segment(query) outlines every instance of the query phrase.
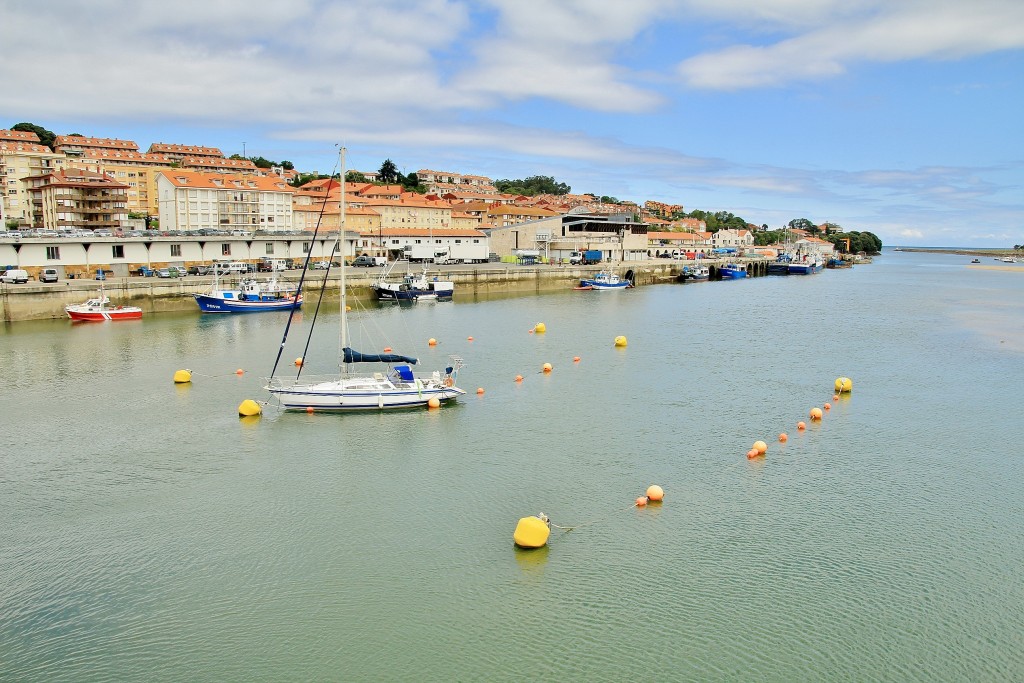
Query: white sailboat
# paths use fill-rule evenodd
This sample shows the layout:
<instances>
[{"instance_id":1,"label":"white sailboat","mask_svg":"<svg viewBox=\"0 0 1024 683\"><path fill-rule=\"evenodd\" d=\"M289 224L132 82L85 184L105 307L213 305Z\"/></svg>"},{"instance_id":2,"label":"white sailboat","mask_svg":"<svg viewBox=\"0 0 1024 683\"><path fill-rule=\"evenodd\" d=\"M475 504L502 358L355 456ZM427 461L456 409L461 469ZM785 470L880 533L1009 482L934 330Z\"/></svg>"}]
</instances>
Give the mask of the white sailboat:
<instances>
[{"instance_id":1,"label":"white sailboat","mask_svg":"<svg viewBox=\"0 0 1024 683\"><path fill-rule=\"evenodd\" d=\"M451 362L445 370L422 373L414 372L412 367L418 363L416 358L394 354L366 354L353 350L349 345L348 333L345 272L347 268L343 254L340 270L340 328L341 344L340 373L337 377L286 380L271 377L266 388L286 410L340 411L381 410L428 406L433 398L443 403L464 395L465 391L455 385L458 371L464 364L459 356L449 356ZM338 238L343 245L345 230L345 178L344 147L341 151L341 224ZM357 373L350 371L351 366L357 363L379 363L387 367L384 371Z\"/></svg>"}]
</instances>

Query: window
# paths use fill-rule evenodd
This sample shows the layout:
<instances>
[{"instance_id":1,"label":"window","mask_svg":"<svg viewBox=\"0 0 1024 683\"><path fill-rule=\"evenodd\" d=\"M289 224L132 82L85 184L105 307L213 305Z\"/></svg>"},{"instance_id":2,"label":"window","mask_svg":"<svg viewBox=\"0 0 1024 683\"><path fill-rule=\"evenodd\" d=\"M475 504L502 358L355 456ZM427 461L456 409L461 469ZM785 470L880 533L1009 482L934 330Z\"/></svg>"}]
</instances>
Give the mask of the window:
<instances>
[{"instance_id":1,"label":"window","mask_svg":"<svg viewBox=\"0 0 1024 683\"><path fill-rule=\"evenodd\" d=\"M221 246L221 251L223 256L231 256L231 247L230 243L223 243Z\"/></svg>"},{"instance_id":2,"label":"window","mask_svg":"<svg viewBox=\"0 0 1024 683\"><path fill-rule=\"evenodd\" d=\"M112 258L117 259L124 259L124 245L112 245Z\"/></svg>"},{"instance_id":3,"label":"window","mask_svg":"<svg viewBox=\"0 0 1024 683\"><path fill-rule=\"evenodd\" d=\"M265 245L265 253L268 255L272 255L275 253L274 246L275 246L273 242L267 242Z\"/></svg>"},{"instance_id":4,"label":"window","mask_svg":"<svg viewBox=\"0 0 1024 683\"><path fill-rule=\"evenodd\" d=\"M59 260L60 258L59 246L46 246L46 256L47 260Z\"/></svg>"},{"instance_id":5,"label":"window","mask_svg":"<svg viewBox=\"0 0 1024 683\"><path fill-rule=\"evenodd\" d=\"M182 253L181 244L170 244L170 255L173 257L181 257Z\"/></svg>"},{"instance_id":6,"label":"window","mask_svg":"<svg viewBox=\"0 0 1024 683\"><path fill-rule=\"evenodd\" d=\"M302 244L302 252L304 253L308 253L310 249L310 245L307 241Z\"/></svg>"}]
</instances>

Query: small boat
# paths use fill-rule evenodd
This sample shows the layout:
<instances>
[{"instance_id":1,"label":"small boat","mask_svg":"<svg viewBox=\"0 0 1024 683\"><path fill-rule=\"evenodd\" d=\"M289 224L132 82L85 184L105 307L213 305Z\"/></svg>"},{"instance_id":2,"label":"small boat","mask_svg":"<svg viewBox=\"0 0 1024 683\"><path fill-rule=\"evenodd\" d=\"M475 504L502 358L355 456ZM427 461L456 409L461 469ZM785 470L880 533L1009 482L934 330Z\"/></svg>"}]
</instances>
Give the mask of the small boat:
<instances>
[{"instance_id":1,"label":"small boat","mask_svg":"<svg viewBox=\"0 0 1024 683\"><path fill-rule=\"evenodd\" d=\"M580 288L586 288L594 290L607 291L626 289L633 286L629 280L621 278L617 275L607 272L599 272L592 278L581 279L580 284Z\"/></svg>"},{"instance_id":2,"label":"small boat","mask_svg":"<svg viewBox=\"0 0 1024 683\"><path fill-rule=\"evenodd\" d=\"M782 253L777 256L776 260L768 264L767 269L767 275L779 275L784 276L790 274L789 266L792 261L792 256L787 253Z\"/></svg>"},{"instance_id":3,"label":"small boat","mask_svg":"<svg viewBox=\"0 0 1024 683\"><path fill-rule=\"evenodd\" d=\"M67 305L64 309L72 321L105 321L142 319L142 309L134 306L111 306L109 298L105 294L101 286L98 297L89 299L83 303Z\"/></svg>"},{"instance_id":4,"label":"small boat","mask_svg":"<svg viewBox=\"0 0 1024 683\"><path fill-rule=\"evenodd\" d=\"M975 258L970 262L973 264L980 264L980 259L976 258Z\"/></svg>"},{"instance_id":5,"label":"small boat","mask_svg":"<svg viewBox=\"0 0 1024 683\"><path fill-rule=\"evenodd\" d=\"M455 385L458 371L464 366L463 359L457 356L449 356L450 363L443 372L437 370L414 374L412 366L418 363L416 358L391 353L375 354L360 353L349 347L348 314L346 283L346 266L343 258L340 270L340 338L341 344L340 373L330 376L305 378L300 375L288 379L275 377L277 362L265 388L278 401L284 410L341 412L397 409L436 406L456 399L467 392ZM339 240L345 233L344 147L341 151L340 175L342 182ZM351 372L349 366L361 363L376 363L386 365L386 370L375 372ZM290 320L278 350L278 361L286 341ZM304 365L299 365L300 374Z\"/></svg>"},{"instance_id":6,"label":"small boat","mask_svg":"<svg viewBox=\"0 0 1024 683\"><path fill-rule=\"evenodd\" d=\"M415 275L408 273L399 281L389 279L390 273L396 261L389 268L382 272L378 278L371 286L379 301L452 300L454 292L454 282L441 280L437 277L428 277L425 264L422 272Z\"/></svg>"},{"instance_id":7,"label":"small boat","mask_svg":"<svg viewBox=\"0 0 1024 683\"><path fill-rule=\"evenodd\" d=\"M748 274L745 268L741 265L730 263L719 268L719 273L722 279L739 279L746 278Z\"/></svg>"},{"instance_id":8,"label":"small boat","mask_svg":"<svg viewBox=\"0 0 1024 683\"><path fill-rule=\"evenodd\" d=\"M708 281L710 276L710 271L708 267L700 266L696 266L692 267L688 266L684 266L678 280L682 282L693 281Z\"/></svg>"},{"instance_id":9,"label":"small boat","mask_svg":"<svg viewBox=\"0 0 1024 683\"><path fill-rule=\"evenodd\" d=\"M839 269L852 268L854 264L850 261L846 260L842 258L830 258L826 263L826 268L833 269Z\"/></svg>"},{"instance_id":10,"label":"small boat","mask_svg":"<svg viewBox=\"0 0 1024 683\"><path fill-rule=\"evenodd\" d=\"M258 312L278 310L288 310L301 307L302 295L293 288L279 283L276 274L268 281L262 282L252 278L243 279L238 289L220 289L217 275L215 271L213 288L205 294L193 294L202 313L229 313Z\"/></svg>"},{"instance_id":11,"label":"small boat","mask_svg":"<svg viewBox=\"0 0 1024 683\"><path fill-rule=\"evenodd\" d=\"M821 272L824 267L823 263L816 258L805 256L803 260L790 262L789 267L789 274L808 275Z\"/></svg>"}]
</instances>

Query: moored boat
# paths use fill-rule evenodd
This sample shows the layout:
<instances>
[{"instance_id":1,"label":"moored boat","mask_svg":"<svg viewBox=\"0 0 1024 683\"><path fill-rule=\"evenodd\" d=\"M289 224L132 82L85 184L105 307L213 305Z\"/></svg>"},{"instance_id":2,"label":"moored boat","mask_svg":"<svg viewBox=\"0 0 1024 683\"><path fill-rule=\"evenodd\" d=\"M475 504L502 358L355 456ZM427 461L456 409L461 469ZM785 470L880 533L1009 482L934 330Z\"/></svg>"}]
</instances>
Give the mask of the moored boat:
<instances>
[{"instance_id":1,"label":"moored boat","mask_svg":"<svg viewBox=\"0 0 1024 683\"><path fill-rule=\"evenodd\" d=\"M258 312L301 308L302 296L296 289L278 282L276 275L267 281L261 282L253 278L244 278L237 289L220 289L218 279L215 273L213 288L204 294L193 294L202 313L229 313Z\"/></svg>"},{"instance_id":2,"label":"moored boat","mask_svg":"<svg viewBox=\"0 0 1024 683\"><path fill-rule=\"evenodd\" d=\"M587 278L581 279L579 288L606 291L611 291L625 289L631 287L632 283L627 279L621 278L616 274L607 272L599 272L592 278Z\"/></svg>"},{"instance_id":3,"label":"moored boat","mask_svg":"<svg viewBox=\"0 0 1024 683\"><path fill-rule=\"evenodd\" d=\"M109 298L105 294L101 286L98 297L90 299L80 304L70 304L65 307L65 312L72 321L108 321L142 319L142 308L131 306L111 306Z\"/></svg>"},{"instance_id":4,"label":"moored boat","mask_svg":"<svg viewBox=\"0 0 1024 683\"><path fill-rule=\"evenodd\" d=\"M422 272L416 275L408 273L400 280L388 279L396 261L391 266L380 274L378 278L371 286L376 296L379 301L452 300L454 293L454 282L445 280L441 280L436 276L432 278L428 277L425 265Z\"/></svg>"},{"instance_id":5,"label":"moored boat","mask_svg":"<svg viewBox=\"0 0 1024 683\"><path fill-rule=\"evenodd\" d=\"M710 276L710 271L708 267L702 266L684 266L680 275L679 279L684 282L691 281L708 281Z\"/></svg>"},{"instance_id":6,"label":"moored boat","mask_svg":"<svg viewBox=\"0 0 1024 683\"><path fill-rule=\"evenodd\" d=\"M719 273L722 279L739 279L746 278L748 275L747 270L741 265L733 263L729 263L719 268Z\"/></svg>"}]
</instances>

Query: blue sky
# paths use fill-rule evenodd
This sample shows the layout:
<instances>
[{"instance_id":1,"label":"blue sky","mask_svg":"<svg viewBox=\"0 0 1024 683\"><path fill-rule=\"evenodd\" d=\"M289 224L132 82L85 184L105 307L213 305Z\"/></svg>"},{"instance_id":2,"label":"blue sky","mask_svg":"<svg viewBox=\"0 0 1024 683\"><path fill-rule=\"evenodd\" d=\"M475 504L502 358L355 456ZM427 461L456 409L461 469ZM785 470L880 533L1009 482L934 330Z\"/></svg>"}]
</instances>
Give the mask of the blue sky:
<instances>
[{"instance_id":1,"label":"blue sky","mask_svg":"<svg viewBox=\"0 0 1024 683\"><path fill-rule=\"evenodd\" d=\"M336 144L347 146L349 169L374 170L388 157L407 173L424 168L499 178L551 175L577 192L682 204L688 209L725 210L773 228L798 217L876 233L886 245L1007 246L1024 243L1024 3L1019 0L533 0L354 0L217 0L144 3L109 0L7 0L0 9L0 42L5 48L0 127L27 120L54 131L135 140L143 150L154 142L202 145L294 163L299 170L329 172L336 162Z\"/></svg>"}]
</instances>

